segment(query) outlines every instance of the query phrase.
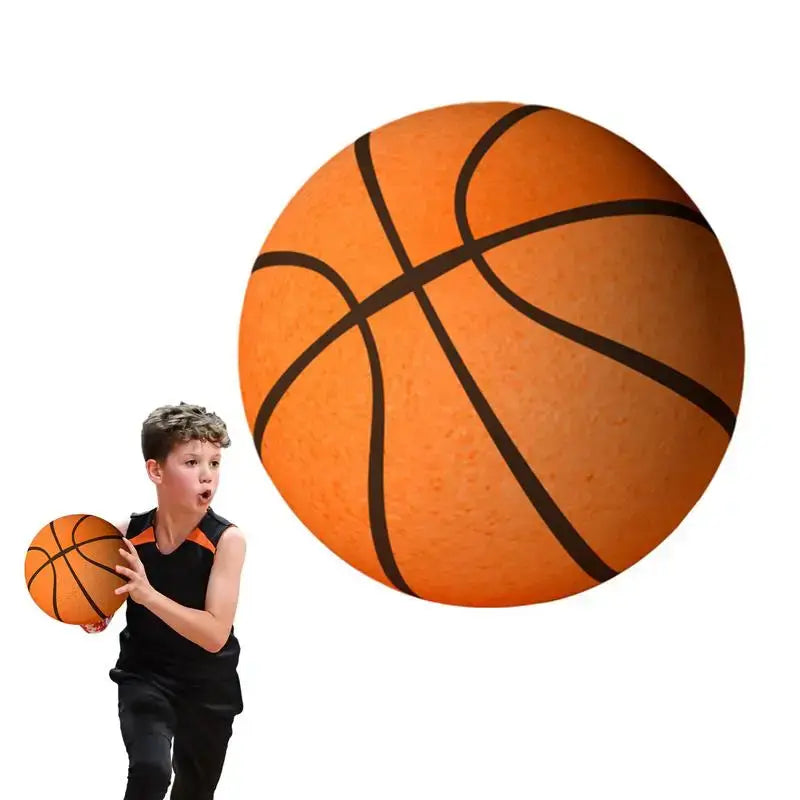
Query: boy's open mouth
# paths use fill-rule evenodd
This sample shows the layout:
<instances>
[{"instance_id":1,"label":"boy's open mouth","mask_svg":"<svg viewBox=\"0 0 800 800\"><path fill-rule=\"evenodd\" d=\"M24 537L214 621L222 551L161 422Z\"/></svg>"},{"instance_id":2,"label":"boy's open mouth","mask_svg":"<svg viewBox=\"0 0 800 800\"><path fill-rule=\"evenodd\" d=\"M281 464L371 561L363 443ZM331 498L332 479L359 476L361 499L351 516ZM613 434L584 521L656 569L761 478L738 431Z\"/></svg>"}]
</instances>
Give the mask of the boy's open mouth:
<instances>
[{"instance_id":1,"label":"boy's open mouth","mask_svg":"<svg viewBox=\"0 0 800 800\"><path fill-rule=\"evenodd\" d=\"M211 490L205 490L204 492L200 493L200 495L201 499L206 500L210 499L211 495Z\"/></svg>"}]
</instances>

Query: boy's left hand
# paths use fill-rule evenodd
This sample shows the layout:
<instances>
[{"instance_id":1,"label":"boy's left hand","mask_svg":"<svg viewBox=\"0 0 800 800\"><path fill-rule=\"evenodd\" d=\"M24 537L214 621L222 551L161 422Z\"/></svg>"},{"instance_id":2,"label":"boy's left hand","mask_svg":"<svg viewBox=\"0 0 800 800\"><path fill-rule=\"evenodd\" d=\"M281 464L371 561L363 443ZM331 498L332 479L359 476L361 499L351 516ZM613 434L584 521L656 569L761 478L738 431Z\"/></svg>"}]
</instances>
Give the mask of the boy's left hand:
<instances>
[{"instance_id":1,"label":"boy's left hand","mask_svg":"<svg viewBox=\"0 0 800 800\"><path fill-rule=\"evenodd\" d=\"M81 628L88 633L95 633L103 631L109 624L111 620L111 617L106 617L96 622L84 624L80 624Z\"/></svg>"},{"instance_id":2,"label":"boy's left hand","mask_svg":"<svg viewBox=\"0 0 800 800\"><path fill-rule=\"evenodd\" d=\"M119 551L128 562L129 566L116 565L116 571L128 577L130 582L114 590L114 594L119 594L127 591L131 599L140 604L145 605L153 591L148 579L143 565L136 551L135 546L126 538L122 538L126 549L120 547Z\"/></svg>"}]
</instances>

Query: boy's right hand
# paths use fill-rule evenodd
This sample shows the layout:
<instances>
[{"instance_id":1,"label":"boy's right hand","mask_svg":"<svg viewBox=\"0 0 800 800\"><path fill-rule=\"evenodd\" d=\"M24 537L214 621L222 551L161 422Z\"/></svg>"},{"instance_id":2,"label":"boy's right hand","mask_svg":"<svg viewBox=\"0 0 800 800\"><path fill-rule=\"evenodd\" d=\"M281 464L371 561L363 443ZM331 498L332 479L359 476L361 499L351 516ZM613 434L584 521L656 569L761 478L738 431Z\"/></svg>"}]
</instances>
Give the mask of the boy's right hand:
<instances>
[{"instance_id":1,"label":"boy's right hand","mask_svg":"<svg viewBox=\"0 0 800 800\"><path fill-rule=\"evenodd\" d=\"M81 628L88 633L96 633L101 631L105 629L111 621L111 616L97 622L85 624L80 625Z\"/></svg>"}]
</instances>

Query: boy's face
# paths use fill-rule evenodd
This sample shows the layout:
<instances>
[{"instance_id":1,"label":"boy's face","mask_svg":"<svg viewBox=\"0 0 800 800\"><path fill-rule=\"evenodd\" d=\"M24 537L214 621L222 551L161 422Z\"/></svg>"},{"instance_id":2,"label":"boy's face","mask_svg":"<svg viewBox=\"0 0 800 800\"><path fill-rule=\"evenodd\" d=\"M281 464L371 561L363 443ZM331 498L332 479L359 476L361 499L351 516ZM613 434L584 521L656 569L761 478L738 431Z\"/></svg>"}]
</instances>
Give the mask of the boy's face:
<instances>
[{"instance_id":1,"label":"boy's face","mask_svg":"<svg viewBox=\"0 0 800 800\"><path fill-rule=\"evenodd\" d=\"M208 441L191 440L174 445L162 468L155 462L148 462L151 478L157 483L160 501L174 508L197 511L208 508L218 487L221 451L220 447Z\"/></svg>"}]
</instances>

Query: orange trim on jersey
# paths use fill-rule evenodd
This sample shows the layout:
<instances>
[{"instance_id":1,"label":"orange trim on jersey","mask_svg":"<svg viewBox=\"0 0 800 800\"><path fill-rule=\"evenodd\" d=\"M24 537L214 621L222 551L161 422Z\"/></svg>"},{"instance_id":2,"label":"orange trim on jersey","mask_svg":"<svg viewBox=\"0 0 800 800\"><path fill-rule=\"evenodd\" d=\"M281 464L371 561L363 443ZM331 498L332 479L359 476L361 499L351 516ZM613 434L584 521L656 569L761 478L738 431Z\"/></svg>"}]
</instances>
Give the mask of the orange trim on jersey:
<instances>
[{"instance_id":1,"label":"orange trim on jersey","mask_svg":"<svg viewBox=\"0 0 800 800\"><path fill-rule=\"evenodd\" d=\"M196 527L184 541L191 541L209 550L210 552L215 553L216 547L200 529ZM151 526L146 529L129 540L134 546L149 543L156 543L153 526Z\"/></svg>"},{"instance_id":2,"label":"orange trim on jersey","mask_svg":"<svg viewBox=\"0 0 800 800\"><path fill-rule=\"evenodd\" d=\"M138 534L129 540L134 546L151 542L155 543L154 528L151 526Z\"/></svg>"},{"instance_id":3,"label":"orange trim on jersey","mask_svg":"<svg viewBox=\"0 0 800 800\"><path fill-rule=\"evenodd\" d=\"M188 541L192 541L201 546L209 550L214 554L216 550L216 547L200 529L196 528L187 538Z\"/></svg>"}]
</instances>

